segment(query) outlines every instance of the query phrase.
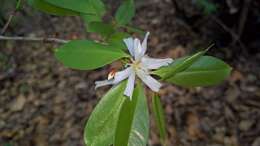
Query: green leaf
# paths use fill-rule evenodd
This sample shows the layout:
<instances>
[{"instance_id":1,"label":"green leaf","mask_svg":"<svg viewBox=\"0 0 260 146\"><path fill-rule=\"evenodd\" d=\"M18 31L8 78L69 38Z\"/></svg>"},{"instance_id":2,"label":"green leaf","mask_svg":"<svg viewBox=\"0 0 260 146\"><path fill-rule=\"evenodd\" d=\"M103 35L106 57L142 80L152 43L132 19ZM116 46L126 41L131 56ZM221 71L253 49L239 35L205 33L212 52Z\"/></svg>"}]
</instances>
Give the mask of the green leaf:
<instances>
[{"instance_id":1,"label":"green leaf","mask_svg":"<svg viewBox=\"0 0 260 146\"><path fill-rule=\"evenodd\" d=\"M202 51L195 54L189 57L186 57L175 60L171 65L164 67L161 68L153 72L153 74L160 76L163 80L165 80L169 78L170 77L174 76L175 74L184 70L190 66L203 55L205 54L207 50L203 51Z\"/></svg>"},{"instance_id":2,"label":"green leaf","mask_svg":"<svg viewBox=\"0 0 260 146\"><path fill-rule=\"evenodd\" d=\"M160 98L158 95L156 95L153 97L152 104L152 109L155 117L155 121L157 126L159 130L160 137L162 145L165 145L166 135L165 117L163 108L161 103Z\"/></svg>"},{"instance_id":3,"label":"green leaf","mask_svg":"<svg viewBox=\"0 0 260 146\"><path fill-rule=\"evenodd\" d=\"M89 2L90 2L92 6L95 11L95 14L100 16L101 17L105 14L106 10L105 5L102 0L89 0Z\"/></svg>"},{"instance_id":4,"label":"green leaf","mask_svg":"<svg viewBox=\"0 0 260 146\"><path fill-rule=\"evenodd\" d=\"M85 23L86 28L89 29L88 27L92 27L90 26L89 26L91 22L102 22L102 18L106 11L105 6L101 0L88 0L91 4L95 11L93 12L95 13L87 14L81 13L81 17L82 17Z\"/></svg>"},{"instance_id":5,"label":"green leaf","mask_svg":"<svg viewBox=\"0 0 260 146\"><path fill-rule=\"evenodd\" d=\"M204 13L204 14L208 15L214 13L218 10L218 8L216 4L208 0L196 0L196 2L197 6L203 9Z\"/></svg>"},{"instance_id":6,"label":"green leaf","mask_svg":"<svg viewBox=\"0 0 260 146\"><path fill-rule=\"evenodd\" d=\"M143 86L138 82L137 86L138 92L138 98L135 112L130 135L128 143L128 146L146 146L147 144L149 133L149 117L148 108Z\"/></svg>"},{"instance_id":7,"label":"green leaf","mask_svg":"<svg viewBox=\"0 0 260 146\"><path fill-rule=\"evenodd\" d=\"M112 34L108 39L108 43L111 45L116 47L117 48L121 48L119 49L126 50L127 48L127 47L124 42L123 39L130 37L131 36L127 33L123 32L116 32Z\"/></svg>"},{"instance_id":8,"label":"green leaf","mask_svg":"<svg viewBox=\"0 0 260 146\"><path fill-rule=\"evenodd\" d=\"M15 6L16 10L19 10L21 6L21 0L17 0L16 7Z\"/></svg>"},{"instance_id":9,"label":"green leaf","mask_svg":"<svg viewBox=\"0 0 260 146\"><path fill-rule=\"evenodd\" d=\"M99 14L97 15L102 16L105 12L105 7L102 1L100 0L75 0L77 1L71 0L44 0L47 2L58 7L59 7L72 10L78 12L88 14Z\"/></svg>"},{"instance_id":10,"label":"green leaf","mask_svg":"<svg viewBox=\"0 0 260 146\"><path fill-rule=\"evenodd\" d=\"M101 22L95 21L97 22L90 22L87 27L88 32L91 32L98 33L102 36L104 37L108 37L113 33L115 32L115 29L113 25L111 24L109 24Z\"/></svg>"},{"instance_id":11,"label":"green leaf","mask_svg":"<svg viewBox=\"0 0 260 146\"><path fill-rule=\"evenodd\" d=\"M146 146L148 138L149 132L149 119L148 108L145 95L144 92L144 87L138 82L133 94L133 98L131 102L128 98L122 107L118 121L114 142L114 146Z\"/></svg>"},{"instance_id":12,"label":"green leaf","mask_svg":"<svg viewBox=\"0 0 260 146\"><path fill-rule=\"evenodd\" d=\"M81 14L81 16L83 19L88 32L93 32L98 33L104 37L108 37L109 35L115 31L114 27L113 25L102 22L102 18L105 13L106 12L104 3L100 0L88 0L91 4L91 5L94 9L95 10L94 13L90 14Z\"/></svg>"},{"instance_id":13,"label":"green leaf","mask_svg":"<svg viewBox=\"0 0 260 146\"><path fill-rule=\"evenodd\" d=\"M91 22L102 22L102 18L99 16L95 14L81 14L81 18L83 19L86 29L88 30L88 27Z\"/></svg>"},{"instance_id":14,"label":"green leaf","mask_svg":"<svg viewBox=\"0 0 260 146\"><path fill-rule=\"evenodd\" d=\"M102 20L98 15L92 14L81 14L81 18L83 18L84 23L85 21L86 27L88 23L92 22L97 21L101 22Z\"/></svg>"},{"instance_id":15,"label":"green leaf","mask_svg":"<svg viewBox=\"0 0 260 146\"><path fill-rule=\"evenodd\" d=\"M66 66L74 69L85 70L89 70L98 68L113 62L114 61L124 57L128 57L128 55L126 54L121 50L113 46L107 45L102 44L87 40L74 40L76 41L71 41L57 49L55 53L56 58Z\"/></svg>"},{"instance_id":16,"label":"green leaf","mask_svg":"<svg viewBox=\"0 0 260 146\"><path fill-rule=\"evenodd\" d=\"M231 70L231 67L221 60L214 57L208 56L204 56L200 58L187 68L184 70L175 74L175 75L165 80L167 81L181 86L188 87L201 86L205 86L214 85L219 83L226 79L230 74Z\"/></svg>"},{"instance_id":17,"label":"green leaf","mask_svg":"<svg viewBox=\"0 0 260 146\"><path fill-rule=\"evenodd\" d=\"M79 15L79 13L78 12L63 8L53 5L49 3L44 0L27 0L29 4L30 5L35 8L47 13L55 15L64 16L68 16L66 15L70 16Z\"/></svg>"},{"instance_id":18,"label":"green leaf","mask_svg":"<svg viewBox=\"0 0 260 146\"><path fill-rule=\"evenodd\" d=\"M122 27L127 29L127 31L134 33L138 33L142 35L145 35L145 32L142 30L134 27L128 26L124 26Z\"/></svg>"},{"instance_id":19,"label":"green leaf","mask_svg":"<svg viewBox=\"0 0 260 146\"><path fill-rule=\"evenodd\" d=\"M118 25L125 25L129 23L134 16L135 15L135 11L134 0L124 0L120 7L118 9L115 16L116 21Z\"/></svg>"},{"instance_id":20,"label":"green leaf","mask_svg":"<svg viewBox=\"0 0 260 146\"><path fill-rule=\"evenodd\" d=\"M123 94L125 88L126 82L123 82L118 85L110 90L101 100L95 108L90 117L89 118L84 130L84 141L87 146L109 146L113 144L113 141L117 122L120 111L125 99L126 99L124 95Z\"/></svg>"},{"instance_id":21,"label":"green leaf","mask_svg":"<svg viewBox=\"0 0 260 146\"><path fill-rule=\"evenodd\" d=\"M131 131L131 129L133 121L136 108L137 100L138 100L138 96L139 92L137 87L134 91L133 96L131 101L130 98L128 98L125 100L120 112L118 120L116 129L114 142L114 146L127 146Z\"/></svg>"}]
</instances>

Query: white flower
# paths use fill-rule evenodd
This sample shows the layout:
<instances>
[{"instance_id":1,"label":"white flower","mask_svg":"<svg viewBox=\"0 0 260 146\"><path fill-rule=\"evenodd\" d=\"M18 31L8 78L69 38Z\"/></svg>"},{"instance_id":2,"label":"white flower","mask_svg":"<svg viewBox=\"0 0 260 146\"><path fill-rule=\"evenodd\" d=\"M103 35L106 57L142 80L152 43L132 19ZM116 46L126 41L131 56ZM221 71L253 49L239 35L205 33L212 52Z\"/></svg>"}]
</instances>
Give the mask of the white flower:
<instances>
[{"instance_id":1,"label":"white flower","mask_svg":"<svg viewBox=\"0 0 260 146\"><path fill-rule=\"evenodd\" d=\"M132 57L131 62L127 68L121 71L115 73L114 77L115 78L102 81L97 81L95 82L96 86L95 88L96 88L107 85L112 85L117 84L123 80L128 79L127 85L123 94L131 98L133 93L136 75L154 92L158 92L161 86L162 86L161 83L156 80L151 76L149 71L152 70L157 69L163 66L167 66L174 61L170 58L162 59L157 59L148 57L145 53L147 49L147 41L149 34L149 32L147 32L142 44L141 44L139 39L135 38L136 39L129 37L131 38L124 39L124 41Z\"/></svg>"}]
</instances>

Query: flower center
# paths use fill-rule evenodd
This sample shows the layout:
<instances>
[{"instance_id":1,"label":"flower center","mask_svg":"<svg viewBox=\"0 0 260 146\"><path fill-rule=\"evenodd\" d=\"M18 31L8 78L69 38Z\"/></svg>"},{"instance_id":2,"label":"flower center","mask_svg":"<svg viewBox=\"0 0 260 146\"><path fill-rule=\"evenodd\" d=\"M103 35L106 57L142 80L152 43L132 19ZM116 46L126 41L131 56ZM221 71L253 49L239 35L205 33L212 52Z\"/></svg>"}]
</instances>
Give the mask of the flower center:
<instances>
[{"instance_id":1,"label":"flower center","mask_svg":"<svg viewBox=\"0 0 260 146\"><path fill-rule=\"evenodd\" d=\"M135 69L133 70L141 69L141 62L139 61L132 60L131 66Z\"/></svg>"}]
</instances>

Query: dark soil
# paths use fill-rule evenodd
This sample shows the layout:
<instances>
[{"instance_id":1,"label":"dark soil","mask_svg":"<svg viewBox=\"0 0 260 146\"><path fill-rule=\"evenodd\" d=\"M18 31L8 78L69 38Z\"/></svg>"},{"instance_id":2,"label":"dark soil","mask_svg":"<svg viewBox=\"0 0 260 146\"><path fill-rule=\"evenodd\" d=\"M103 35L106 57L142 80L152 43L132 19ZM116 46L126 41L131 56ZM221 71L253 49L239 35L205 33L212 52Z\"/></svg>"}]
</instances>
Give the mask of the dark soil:
<instances>
[{"instance_id":1,"label":"dark soil","mask_svg":"<svg viewBox=\"0 0 260 146\"><path fill-rule=\"evenodd\" d=\"M222 84L212 87L186 89L168 84L163 87L160 93L166 112L169 146L260 146L260 54L259 17L259 2L252 0L246 22L240 22L243 9L243 2L230 0L238 10L232 14L228 13L230 9L224 0L219 3L221 9L215 14L205 15L188 0L175 2L170 0L152 0L148 2L139 2L136 16L133 24L142 28L152 33L149 43L149 54L152 56L177 58L195 52L208 46L213 42L217 44L207 53L221 58L233 67L232 75ZM108 67L94 71L79 71L66 68L54 58L53 49L59 45L41 42L36 43L26 42L0 41L0 146L83 146L83 128L91 112L99 100L110 87L106 87L98 90L94 90L94 81L102 79L107 75ZM89 34L85 34L84 25L78 17L55 17L32 10L32 9L25 5L23 10L17 13L16 23L8 29L6 35L42 36L47 37L53 36L66 39L79 38L92 38L96 36ZM149 145L160 146L157 130L151 113L151 131ZM239 23L244 23L243 31L239 35ZM149 91L146 96L151 99Z\"/></svg>"}]
</instances>

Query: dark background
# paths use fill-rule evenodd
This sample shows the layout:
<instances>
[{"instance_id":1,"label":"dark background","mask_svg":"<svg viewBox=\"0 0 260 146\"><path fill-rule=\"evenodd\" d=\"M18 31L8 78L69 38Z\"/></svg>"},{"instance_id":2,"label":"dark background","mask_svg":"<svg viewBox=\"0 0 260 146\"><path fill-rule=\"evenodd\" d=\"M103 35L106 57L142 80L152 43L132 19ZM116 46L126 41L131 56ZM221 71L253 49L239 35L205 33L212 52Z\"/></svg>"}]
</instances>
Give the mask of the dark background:
<instances>
[{"instance_id":1,"label":"dark background","mask_svg":"<svg viewBox=\"0 0 260 146\"><path fill-rule=\"evenodd\" d=\"M189 89L171 85L165 84L160 93L166 113L168 138L169 146L260 146L260 32L260 0L217 0L213 1L205 0L138 0L136 4L137 12L132 24L151 32L148 52L151 56L176 58L193 53L214 43L208 54L221 58L233 67L232 74L226 81L219 85L211 87ZM59 44L40 42L26 42L0 41L0 146L83 146L83 130L85 122L98 101L110 87L94 90L94 81L104 79L109 69L117 65L116 63L103 69L92 71L79 71L66 68L54 58L53 51ZM85 33L84 25L81 19L77 17L58 17L45 14L31 8L27 4L23 3L21 8L16 14L5 35L12 36L55 37L66 39L87 38L96 38L96 35ZM14 4L8 0L0 0L0 27L1 29L14 9ZM160 146L156 128L151 114L151 129L149 145ZM112 9L111 14L114 12L120 1L115 0L106 0ZM147 91L147 99L151 100L151 94Z\"/></svg>"}]
</instances>

